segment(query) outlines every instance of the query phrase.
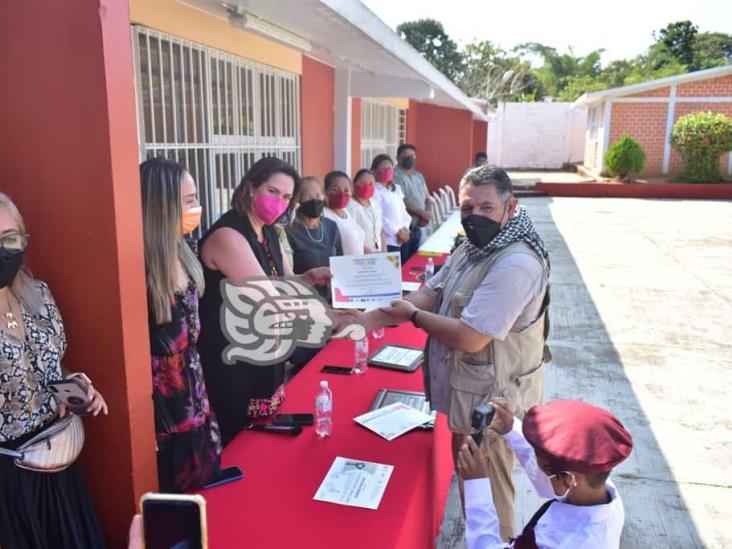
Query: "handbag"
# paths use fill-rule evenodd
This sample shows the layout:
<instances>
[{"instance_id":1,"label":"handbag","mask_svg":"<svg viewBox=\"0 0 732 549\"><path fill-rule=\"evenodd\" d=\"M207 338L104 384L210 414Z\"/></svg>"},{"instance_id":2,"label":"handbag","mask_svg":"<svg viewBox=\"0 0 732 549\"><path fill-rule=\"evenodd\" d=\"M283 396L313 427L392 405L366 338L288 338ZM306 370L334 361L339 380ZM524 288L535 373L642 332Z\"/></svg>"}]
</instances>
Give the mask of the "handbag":
<instances>
[{"instance_id":1,"label":"handbag","mask_svg":"<svg viewBox=\"0 0 732 549\"><path fill-rule=\"evenodd\" d=\"M14 459L15 465L21 468L42 473L54 473L62 471L74 463L80 454L84 443L84 432L82 420L78 415L70 414L56 421L14 450L0 448L0 454Z\"/></svg>"}]
</instances>

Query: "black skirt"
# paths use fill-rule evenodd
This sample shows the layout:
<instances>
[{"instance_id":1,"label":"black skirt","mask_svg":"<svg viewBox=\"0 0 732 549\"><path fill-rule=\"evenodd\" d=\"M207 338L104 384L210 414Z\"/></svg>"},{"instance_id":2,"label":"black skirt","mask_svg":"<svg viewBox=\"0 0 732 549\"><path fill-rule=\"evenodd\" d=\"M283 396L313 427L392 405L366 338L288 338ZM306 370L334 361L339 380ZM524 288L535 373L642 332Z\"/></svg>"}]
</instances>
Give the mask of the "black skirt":
<instances>
[{"instance_id":1,"label":"black skirt","mask_svg":"<svg viewBox=\"0 0 732 549\"><path fill-rule=\"evenodd\" d=\"M106 547L89 493L78 462L58 473L39 473L18 468L11 459L0 455L0 546L4 549L94 549ZM25 436L20 440L2 444L12 450L29 437Z\"/></svg>"}]
</instances>

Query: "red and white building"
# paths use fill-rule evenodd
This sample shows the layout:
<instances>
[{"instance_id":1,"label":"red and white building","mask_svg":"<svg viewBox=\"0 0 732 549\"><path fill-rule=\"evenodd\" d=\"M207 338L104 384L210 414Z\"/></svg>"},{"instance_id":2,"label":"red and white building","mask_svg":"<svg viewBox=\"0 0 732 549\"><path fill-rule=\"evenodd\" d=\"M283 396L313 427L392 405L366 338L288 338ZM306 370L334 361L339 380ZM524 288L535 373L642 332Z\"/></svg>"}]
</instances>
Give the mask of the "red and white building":
<instances>
[{"instance_id":1,"label":"red and white building","mask_svg":"<svg viewBox=\"0 0 732 549\"><path fill-rule=\"evenodd\" d=\"M63 315L69 344L64 363L69 369L87 372L105 396L111 411L108 418L87 422L87 442L82 460L106 533L119 544L125 539L130 515L141 494L157 487L151 394L150 358L138 164L142 158L162 154L181 162L194 174L205 210L204 228L228 208L230 195L249 166L264 154L285 157L303 173L322 177L333 168L352 173L382 151L393 155L399 142L408 141L418 146L418 166L432 187L456 184L477 151L486 149L487 121L483 106L470 99L357 0L21 0L0 2L0 165L3 190L18 204L33 238L26 255L34 274L50 284Z\"/></svg>"},{"instance_id":2,"label":"red and white building","mask_svg":"<svg viewBox=\"0 0 732 549\"><path fill-rule=\"evenodd\" d=\"M585 144L584 168L596 176L605 172L604 157L610 145L626 133L638 142L646 153L645 167L641 175L678 177L682 170L682 163L679 153L672 148L670 140L673 125L683 115L697 111L713 111L732 117L732 65L718 67L612 89L584 94L573 103L574 108L584 107L588 108L588 120ZM723 174L732 175L732 156L728 153L723 156L721 169Z\"/></svg>"}]
</instances>

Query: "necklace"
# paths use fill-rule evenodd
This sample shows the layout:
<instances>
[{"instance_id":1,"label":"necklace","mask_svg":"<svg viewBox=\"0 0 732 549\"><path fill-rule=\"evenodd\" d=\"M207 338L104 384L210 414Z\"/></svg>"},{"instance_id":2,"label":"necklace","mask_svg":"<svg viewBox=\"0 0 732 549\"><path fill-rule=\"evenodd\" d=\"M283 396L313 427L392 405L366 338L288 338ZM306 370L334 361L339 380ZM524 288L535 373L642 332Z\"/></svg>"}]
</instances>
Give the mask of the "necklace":
<instances>
[{"instance_id":1,"label":"necklace","mask_svg":"<svg viewBox=\"0 0 732 549\"><path fill-rule=\"evenodd\" d=\"M320 226L320 234L318 238L313 237L311 233L309 228L304 223L303 225L310 240L316 243L320 243L323 241L324 237L324 232L322 220L321 219Z\"/></svg>"},{"instance_id":2,"label":"necklace","mask_svg":"<svg viewBox=\"0 0 732 549\"><path fill-rule=\"evenodd\" d=\"M371 223L370 227L371 227L372 236L374 237L374 245L376 250L380 249L376 234L376 223L375 214L373 208L369 201L368 206L363 207Z\"/></svg>"},{"instance_id":3,"label":"necklace","mask_svg":"<svg viewBox=\"0 0 732 549\"><path fill-rule=\"evenodd\" d=\"M5 315L7 323L7 328L10 330L14 330L18 328L18 323L16 317L12 311L10 299L10 294L8 293L6 294L7 306L7 311Z\"/></svg>"}]
</instances>

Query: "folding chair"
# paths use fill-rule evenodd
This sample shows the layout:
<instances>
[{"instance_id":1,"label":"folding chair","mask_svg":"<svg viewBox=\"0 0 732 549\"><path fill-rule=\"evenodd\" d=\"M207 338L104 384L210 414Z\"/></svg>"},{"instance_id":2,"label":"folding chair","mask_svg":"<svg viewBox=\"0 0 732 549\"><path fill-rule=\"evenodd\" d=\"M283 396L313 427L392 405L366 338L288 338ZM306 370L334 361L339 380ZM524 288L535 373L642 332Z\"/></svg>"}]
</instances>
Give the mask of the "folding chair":
<instances>
[{"instance_id":1,"label":"folding chair","mask_svg":"<svg viewBox=\"0 0 732 549\"><path fill-rule=\"evenodd\" d=\"M438 192L432 192L431 197L434 201L436 205L437 213L436 220L439 227L442 223L446 217L446 212L444 209L441 197Z\"/></svg>"},{"instance_id":2,"label":"folding chair","mask_svg":"<svg viewBox=\"0 0 732 549\"><path fill-rule=\"evenodd\" d=\"M447 186L445 186L446 191L449 197L449 202L451 206L451 210L455 211L459 207L457 202L455 193L452 188L453 187Z\"/></svg>"},{"instance_id":3,"label":"folding chair","mask_svg":"<svg viewBox=\"0 0 732 549\"><path fill-rule=\"evenodd\" d=\"M430 235L435 232L440 225L439 218L440 213L437 205L437 201L431 196L427 196L427 205L431 215L430 221L424 229L427 234Z\"/></svg>"}]
</instances>

